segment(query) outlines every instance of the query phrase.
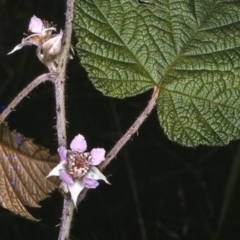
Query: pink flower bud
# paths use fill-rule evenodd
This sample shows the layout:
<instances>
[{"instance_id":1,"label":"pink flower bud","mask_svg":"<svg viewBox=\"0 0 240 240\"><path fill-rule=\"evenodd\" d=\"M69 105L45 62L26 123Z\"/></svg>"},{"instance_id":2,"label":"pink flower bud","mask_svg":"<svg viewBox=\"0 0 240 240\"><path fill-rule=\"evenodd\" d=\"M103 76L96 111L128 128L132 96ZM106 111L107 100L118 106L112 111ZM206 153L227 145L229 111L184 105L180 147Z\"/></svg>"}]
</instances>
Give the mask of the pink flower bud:
<instances>
[{"instance_id":1,"label":"pink flower bud","mask_svg":"<svg viewBox=\"0 0 240 240\"><path fill-rule=\"evenodd\" d=\"M34 15L33 16L30 20L29 27L28 26L29 31L31 31L33 33L41 33L44 27L42 20Z\"/></svg>"}]
</instances>

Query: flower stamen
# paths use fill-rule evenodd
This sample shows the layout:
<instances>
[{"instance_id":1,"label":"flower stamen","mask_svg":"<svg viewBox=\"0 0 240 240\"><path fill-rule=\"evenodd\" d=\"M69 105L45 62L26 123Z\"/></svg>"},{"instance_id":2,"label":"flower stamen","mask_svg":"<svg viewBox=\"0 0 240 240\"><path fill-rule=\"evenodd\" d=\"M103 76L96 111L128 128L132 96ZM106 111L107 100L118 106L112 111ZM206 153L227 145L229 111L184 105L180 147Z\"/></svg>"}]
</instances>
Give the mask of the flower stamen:
<instances>
[{"instance_id":1,"label":"flower stamen","mask_svg":"<svg viewBox=\"0 0 240 240\"><path fill-rule=\"evenodd\" d=\"M77 178L82 177L89 171L90 161L89 162L90 156L90 154L88 153L84 153L72 151L73 152L68 153L67 155L69 162L69 174L73 176L73 178Z\"/></svg>"}]
</instances>

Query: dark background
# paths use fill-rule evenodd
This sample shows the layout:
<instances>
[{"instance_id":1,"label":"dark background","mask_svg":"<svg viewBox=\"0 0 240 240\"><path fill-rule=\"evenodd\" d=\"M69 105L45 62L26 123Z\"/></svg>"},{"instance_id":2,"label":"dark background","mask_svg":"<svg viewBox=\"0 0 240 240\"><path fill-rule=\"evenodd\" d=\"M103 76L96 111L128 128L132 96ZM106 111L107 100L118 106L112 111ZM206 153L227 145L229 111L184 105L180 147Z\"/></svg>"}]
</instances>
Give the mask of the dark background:
<instances>
[{"instance_id":1,"label":"dark background","mask_svg":"<svg viewBox=\"0 0 240 240\"><path fill-rule=\"evenodd\" d=\"M209 147L187 148L168 140L158 122L156 111L153 111L150 116L140 129L137 135L132 138L107 168L104 173L112 184L110 186L102 182L96 190L89 191L86 198L79 207L72 223L71 240L138 240L212 239L217 228L225 190L239 142L233 142L225 147ZM69 143L73 137L79 133L83 134L87 139L89 150L95 147L104 147L108 152L116 141L130 126L146 105L151 95L151 92L135 97L122 100L105 97L93 87L84 70L79 64L79 60L76 56L68 65L67 96L66 100L68 124L67 128ZM5 55L10 51L21 41L24 31L26 34L29 21L33 14L39 17L56 23L59 29L64 26L65 0L0 0L0 106L3 110L17 93L36 77L48 70L37 59L34 47L26 47L9 56ZM53 87L51 83L44 83L31 93L28 98L24 99L7 120L11 129L16 129L27 137L35 139L35 143L40 144L50 149L51 153L56 153L57 145L57 140L55 128L55 108ZM40 203L43 208L37 209L27 209L41 222L33 222L22 218L0 207L0 240L17 240L52 240L57 239L63 199L56 190L50 197ZM235 240L240 238L240 223L239 180L233 195L225 222L219 239Z\"/></svg>"}]
</instances>

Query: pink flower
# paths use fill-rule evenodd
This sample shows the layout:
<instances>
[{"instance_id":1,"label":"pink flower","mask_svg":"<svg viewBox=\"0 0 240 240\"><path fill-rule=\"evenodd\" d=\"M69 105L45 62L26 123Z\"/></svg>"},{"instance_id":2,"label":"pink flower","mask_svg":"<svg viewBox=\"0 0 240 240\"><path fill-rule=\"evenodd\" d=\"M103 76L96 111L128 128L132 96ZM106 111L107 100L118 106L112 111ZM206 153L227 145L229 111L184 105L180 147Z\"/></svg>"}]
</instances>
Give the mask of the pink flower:
<instances>
[{"instance_id":1,"label":"pink flower","mask_svg":"<svg viewBox=\"0 0 240 240\"><path fill-rule=\"evenodd\" d=\"M105 150L102 148L95 148L90 151L92 152L85 152L87 148L87 144L84 136L79 134L73 139L70 145L71 150L67 150L66 148L62 146L58 148L58 152L60 157L60 163L49 173L47 177L54 176L58 176L67 187L70 193L75 206L77 205L77 200L79 195L84 188L95 188L99 185L98 180L102 180L109 184L108 180L106 178L99 170L96 166L105 160Z\"/></svg>"},{"instance_id":2,"label":"pink flower","mask_svg":"<svg viewBox=\"0 0 240 240\"><path fill-rule=\"evenodd\" d=\"M42 20L34 15L33 16L30 20L29 27L30 28L28 28L30 32L35 33L41 33L44 28L44 25Z\"/></svg>"},{"instance_id":3,"label":"pink flower","mask_svg":"<svg viewBox=\"0 0 240 240\"><path fill-rule=\"evenodd\" d=\"M52 32L57 30L53 27L46 21L43 22L42 20L38 18L34 15L31 19L29 25L29 31L33 34L31 34L27 37L22 39L21 43L19 44L10 52L7 54L9 55L25 46L30 45L40 46L47 41L52 38Z\"/></svg>"},{"instance_id":4,"label":"pink flower","mask_svg":"<svg viewBox=\"0 0 240 240\"><path fill-rule=\"evenodd\" d=\"M14 47L12 51L8 53L8 55L13 53L18 50L26 46L33 45L37 46L37 55L40 61L46 65L50 71L51 72L56 72L58 65L58 59L61 51L62 45L62 41L63 33L61 30L59 34L53 34L53 32L56 32L56 28L54 27L46 21L43 21L39 18L34 15L30 20L29 26L28 29L31 33L30 35L25 38L22 39L21 43Z\"/></svg>"}]
</instances>

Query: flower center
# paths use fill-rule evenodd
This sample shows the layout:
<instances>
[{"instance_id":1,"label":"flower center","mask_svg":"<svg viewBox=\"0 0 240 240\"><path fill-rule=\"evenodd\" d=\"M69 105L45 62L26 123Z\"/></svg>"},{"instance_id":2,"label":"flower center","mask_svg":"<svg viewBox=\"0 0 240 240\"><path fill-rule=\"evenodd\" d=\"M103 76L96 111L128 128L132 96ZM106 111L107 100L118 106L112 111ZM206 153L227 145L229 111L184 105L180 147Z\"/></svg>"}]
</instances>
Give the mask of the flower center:
<instances>
[{"instance_id":1,"label":"flower center","mask_svg":"<svg viewBox=\"0 0 240 240\"><path fill-rule=\"evenodd\" d=\"M70 176L71 174L73 178L83 177L89 170L90 163L90 159L91 155L88 153L82 153L74 151L68 152L68 155L67 155L69 162L69 170Z\"/></svg>"}]
</instances>

